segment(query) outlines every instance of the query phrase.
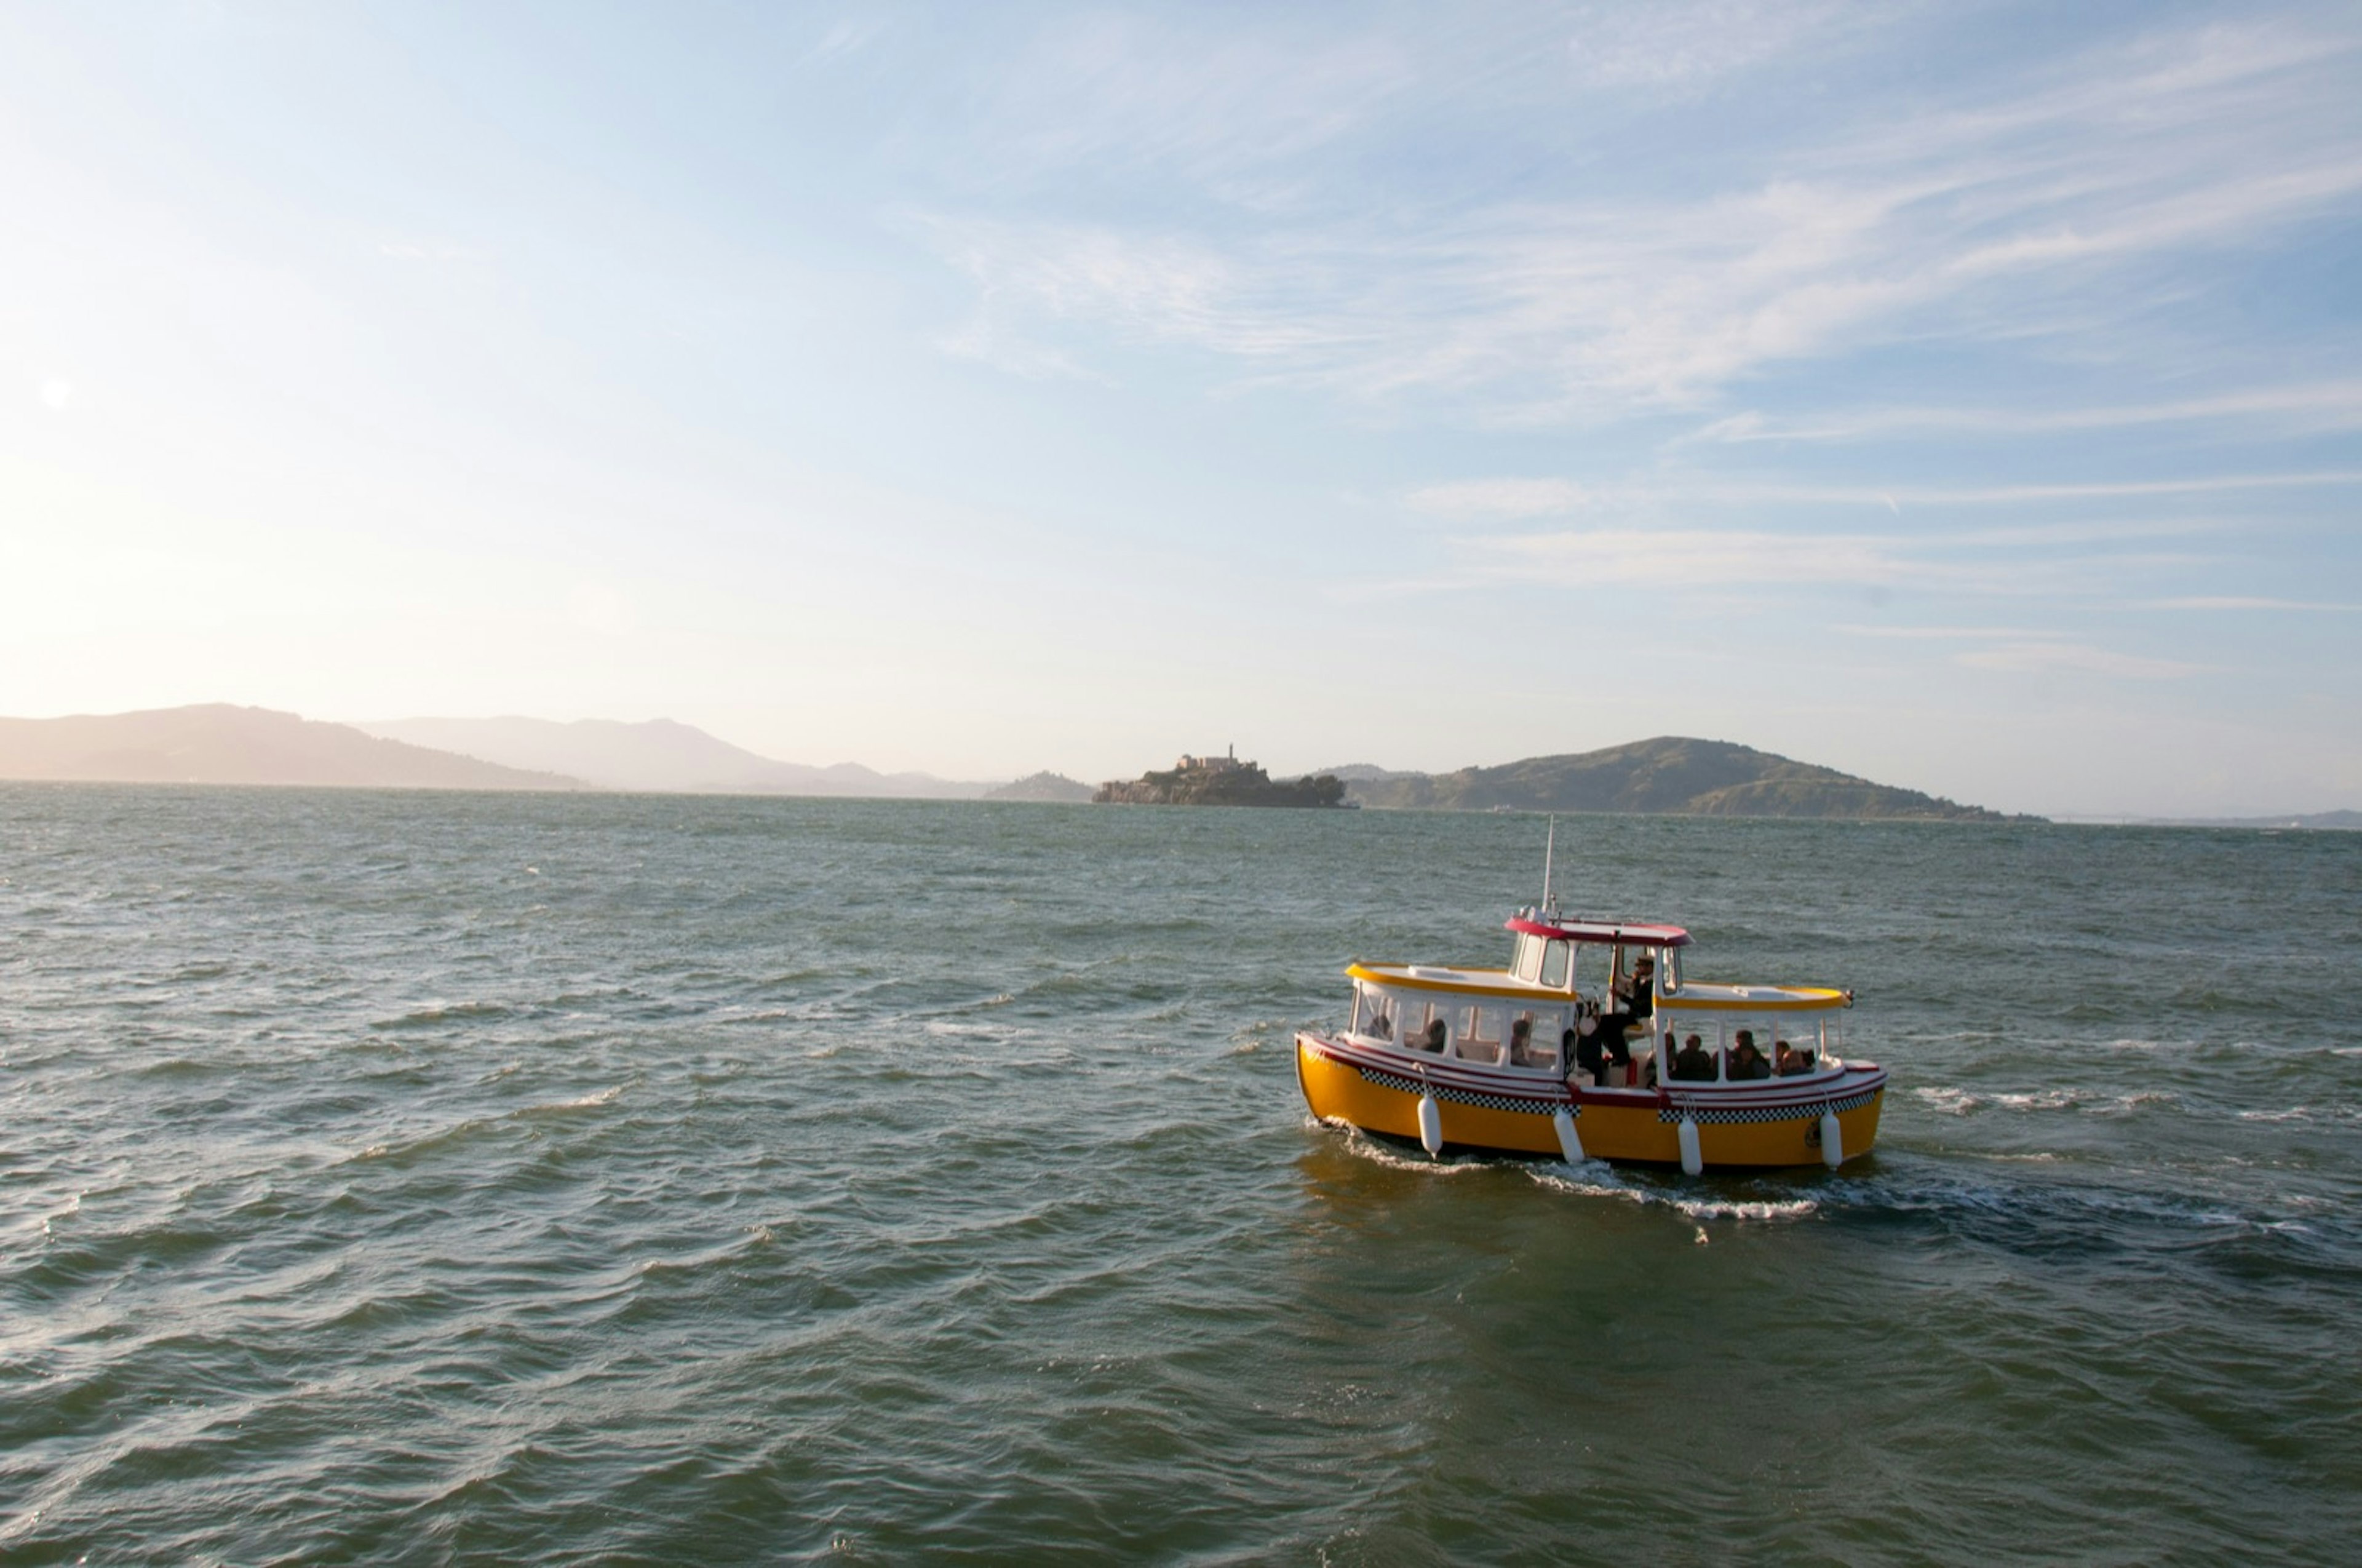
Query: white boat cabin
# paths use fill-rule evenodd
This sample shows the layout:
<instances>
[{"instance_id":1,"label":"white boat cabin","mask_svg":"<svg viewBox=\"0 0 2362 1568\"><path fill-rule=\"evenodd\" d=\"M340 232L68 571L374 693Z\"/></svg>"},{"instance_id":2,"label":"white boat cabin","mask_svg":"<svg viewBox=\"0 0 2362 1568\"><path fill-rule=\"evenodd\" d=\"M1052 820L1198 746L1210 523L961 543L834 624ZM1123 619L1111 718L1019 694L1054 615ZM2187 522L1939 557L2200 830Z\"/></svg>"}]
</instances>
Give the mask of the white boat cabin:
<instances>
[{"instance_id":1,"label":"white boat cabin","mask_svg":"<svg viewBox=\"0 0 2362 1568\"><path fill-rule=\"evenodd\" d=\"M1838 1010L1850 1005L1850 994L1823 988L1689 984L1680 975L1680 950L1693 940L1679 926L1567 920L1529 909L1506 922L1515 940L1507 969L1355 963L1351 1037L1365 1043L1437 1057L1575 1079L1579 1087L1652 1088L1662 1082L1747 1082L1755 1078L1813 1077L1841 1070Z\"/></svg>"}]
</instances>

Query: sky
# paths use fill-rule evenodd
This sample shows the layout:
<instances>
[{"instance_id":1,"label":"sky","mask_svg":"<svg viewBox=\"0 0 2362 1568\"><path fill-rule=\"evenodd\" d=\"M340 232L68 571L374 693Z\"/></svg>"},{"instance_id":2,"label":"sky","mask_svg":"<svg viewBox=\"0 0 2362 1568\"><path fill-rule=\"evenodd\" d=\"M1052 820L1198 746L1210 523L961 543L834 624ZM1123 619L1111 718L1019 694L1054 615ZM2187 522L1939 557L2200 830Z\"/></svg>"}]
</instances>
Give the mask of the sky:
<instances>
[{"instance_id":1,"label":"sky","mask_svg":"<svg viewBox=\"0 0 2362 1568\"><path fill-rule=\"evenodd\" d=\"M1096 781L1231 745L1281 774L1353 761L1433 771L1678 734L1729 740L1995 808L2056 814L2252 814L2362 806L2362 17L2353 6L1937 4L658 6L124 2L0 6L0 713L43 716L228 701L363 722L424 714L680 719L771 756L991 779L1050 768Z\"/></svg>"}]
</instances>

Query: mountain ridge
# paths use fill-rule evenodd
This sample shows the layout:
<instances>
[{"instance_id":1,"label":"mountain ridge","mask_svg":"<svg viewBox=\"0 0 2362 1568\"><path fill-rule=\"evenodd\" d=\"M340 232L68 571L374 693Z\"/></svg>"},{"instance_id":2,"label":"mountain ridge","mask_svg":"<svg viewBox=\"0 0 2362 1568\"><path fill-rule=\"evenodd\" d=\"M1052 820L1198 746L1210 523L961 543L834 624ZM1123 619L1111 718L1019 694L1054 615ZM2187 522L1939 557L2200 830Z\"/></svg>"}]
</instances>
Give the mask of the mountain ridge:
<instances>
[{"instance_id":1,"label":"mountain ridge","mask_svg":"<svg viewBox=\"0 0 2362 1568\"><path fill-rule=\"evenodd\" d=\"M1677 736L1661 736L1589 752L1529 757L1494 767L1470 767L1441 775L1392 774L1365 764L1325 770L1345 779L1349 798L1374 809L1511 810L1762 817L1980 822L2031 821L1867 779L1733 743Z\"/></svg>"},{"instance_id":2,"label":"mountain ridge","mask_svg":"<svg viewBox=\"0 0 2362 1568\"><path fill-rule=\"evenodd\" d=\"M44 719L0 718L0 778L20 780L577 791L589 787L580 778L548 771L519 768L368 734L355 727L262 708L215 703L101 715L86 714Z\"/></svg>"},{"instance_id":3,"label":"mountain ridge","mask_svg":"<svg viewBox=\"0 0 2362 1568\"><path fill-rule=\"evenodd\" d=\"M367 734L426 745L509 767L553 769L583 778L598 788L624 790L694 793L763 793L880 798L972 799L983 796L989 785L942 779L924 773L885 774L854 762L818 767L767 758L676 720L624 721L591 719L565 722L503 714L488 718L428 717L359 723L354 726Z\"/></svg>"},{"instance_id":4,"label":"mountain ridge","mask_svg":"<svg viewBox=\"0 0 2362 1568\"><path fill-rule=\"evenodd\" d=\"M1094 793L1091 786L1050 770L1044 769L1009 783L988 790L982 798L986 800L1068 803L1087 803Z\"/></svg>"}]
</instances>

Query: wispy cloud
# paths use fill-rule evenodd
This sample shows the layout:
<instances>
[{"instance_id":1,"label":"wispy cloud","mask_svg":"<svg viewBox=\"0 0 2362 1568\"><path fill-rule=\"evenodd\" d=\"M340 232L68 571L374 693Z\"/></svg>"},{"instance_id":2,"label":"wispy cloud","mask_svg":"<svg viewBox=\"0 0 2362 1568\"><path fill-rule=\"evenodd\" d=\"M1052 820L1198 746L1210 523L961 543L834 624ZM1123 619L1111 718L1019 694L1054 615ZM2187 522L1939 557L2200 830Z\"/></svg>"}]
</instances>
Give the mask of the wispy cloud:
<instances>
[{"instance_id":1,"label":"wispy cloud","mask_svg":"<svg viewBox=\"0 0 2362 1568\"><path fill-rule=\"evenodd\" d=\"M1839 623L1832 625L1831 630L1847 635L1893 640L1973 641L2042 639L2047 635L2039 629L2018 626L1893 625L1878 625Z\"/></svg>"},{"instance_id":2,"label":"wispy cloud","mask_svg":"<svg viewBox=\"0 0 2362 1568\"><path fill-rule=\"evenodd\" d=\"M1950 662L1965 668L2015 673L2078 672L2138 679L2177 679L2197 673L2205 667L2180 661L2132 655L2106 649L2071 636L2027 626L1892 625L1838 624L1830 628L1841 634L1886 640L1990 644L1954 654Z\"/></svg>"},{"instance_id":3,"label":"wispy cloud","mask_svg":"<svg viewBox=\"0 0 2362 1568\"><path fill-rule=\"evenodd\" d=\"M1568 513L1579 508L1589 496L1584 487L1564 479L1491 479L1432 485L1411 491L1404 500L1416 511L1451 517L1489 516L1518 518Z\"/></svg>"},{"instance_id":4,"label":"wispy cloud","mask_svg":"<svg viewBox=\"0 0 2362 1568\"><path fill-rule=\"evenodd\" d=\"M1968 668L2024 674L2046 674L2065 671L2142 679L2172 679L2198 673L2205 667L2190 663L2124 654L2081 643L2060 640L2038 640L2006 643L1993 647L1965 652L1954 656L1953 663Z\"/></svg>"},{"instance_id":5,"label":"wispy cloud","mask_svg":"<svg viewBox=\"0 0 2362 1568\"><path fill-rule=\"evenodd\" d=\"M1825 47L1841 28L1871 27L1878 19L1866 8L1823 4L1761 4L1748 0L1707 0L1691 5L1661 0L1626 0L1620 4L1586 6L1574 12L1567 50L1576 81L1595 87L1694 90L1783 57L1809 41Z\"/></svg>"},{"instance_id":6,"label":"wispy cloud","mask_svg":"<svg viewBox=\"0 0 2362 1568\"><path fill-rule=\"evenodd\" d=\"M1384 223L1288 220L1287 206L1180 233L1104 223L1004 223L986 240L946 222L947 249L992 293L1053 321L1135 342L1185 343L1257 363L1257 373L1374 397L1416 389L1480 394L1497 413L1529 418L1595 418L1638 404L1695 405L1777 362L1846 352L1891 334L2070 332L2117 307L2090 285L2113 268L2180 253L2260 244L2288 225L2352 208L2362 187L2352 37L2218 26L2099 50L2001 100L1864 126L1845 143L1794 152L1772 176L1679 200L1534 201L1470 206L1397 205ZM1180 116L1192 127L1220 116L1220 107ZM2072 298L2045 329L2040 307Z\"/></svg>"},{"instance_id":7,"label":"wispy cloud","mask_svg":"<svg viewBox=\"0 0 2362 1568\"><path fill-rule=\"evenodd\" d=\"M2362 604L2253 596L2196 596L2161 599L2149 602L2148 608L2179 611L2240 611L2362 613Z\"/></svg>"},{"instance_id":8,"label":"wispy cloud","mask_svg":"<svg viewBox=\"0 0 2362 1568\"><path fill-rule=\"evenodd\" d=\"M1525 517L1566 513L1584 509L1810 504L1867 507L1895 513L1904 506L1926 508L2009 506L2029 503L2166 498L2259 490L2338 488L2362 485L2362 470L2323 470L2303 472L2205 475L2163 480L1962 486L1830 484L1701 480L1588 485L1562 478L1513 478L1473 480L1423 487L1406 493L1404 502L1414 510L1442 515ZM1961 536L2005 545L2040 539L2148 536L2201 531L2218 525L2203 519L2041 525Z\"/></svg>"},{"instance_id":9,"label":"wispy cloud","mask_svg":"<svg viewBox=\"0 0 2362 1568\"><path fill-rule=\"evenodd\" d=\"M2009 436L2184 423L2233 424L2245 433L2260 426L2276 435L2302 436L2362 428L2362 381L2334 381L2142 404L2075 408L1909 407L1844 411L1816 416L1780 418L1751 412L1714 421L1683 439L1724 443L1860 441L1923 435Z\"/></svg>"},{"instance_id":10,"label":"wispy cloud","mask_svg":"<svg viewBox=\"0 0 2362 1568\"><path fill-rule=\"evenodd\" d=\"M1863 535L1792 535L1753 530L1594 528L1550 533L1468 538L1458 541L1475 579L1580 586L1634 585L1694 588L1777 584L1891 585L1925 574L1928 569L1905 558L1894 542Z\"/></svg>"}]
</instances>

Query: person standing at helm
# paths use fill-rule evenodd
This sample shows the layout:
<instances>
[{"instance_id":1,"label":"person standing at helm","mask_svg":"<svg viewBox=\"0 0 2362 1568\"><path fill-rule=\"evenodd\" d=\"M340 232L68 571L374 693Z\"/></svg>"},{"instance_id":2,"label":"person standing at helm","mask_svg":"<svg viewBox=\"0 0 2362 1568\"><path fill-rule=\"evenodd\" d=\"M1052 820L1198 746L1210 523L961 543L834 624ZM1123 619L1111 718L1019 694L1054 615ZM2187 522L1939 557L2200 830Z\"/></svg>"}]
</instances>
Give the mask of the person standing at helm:
<instances>
[{"instance_id":1,"label":"person standing at helm","mask_svg":"<svg viewBox=\"0 0 2362 1568\"><path fill-rule=\"evenodd\" d=\"M1619 1011L1634 1021L1653 1016L1653 958L1644 954L1638 958L1629 976L1612 984L1611 991Z\"/></svg>"}]
</instances>

